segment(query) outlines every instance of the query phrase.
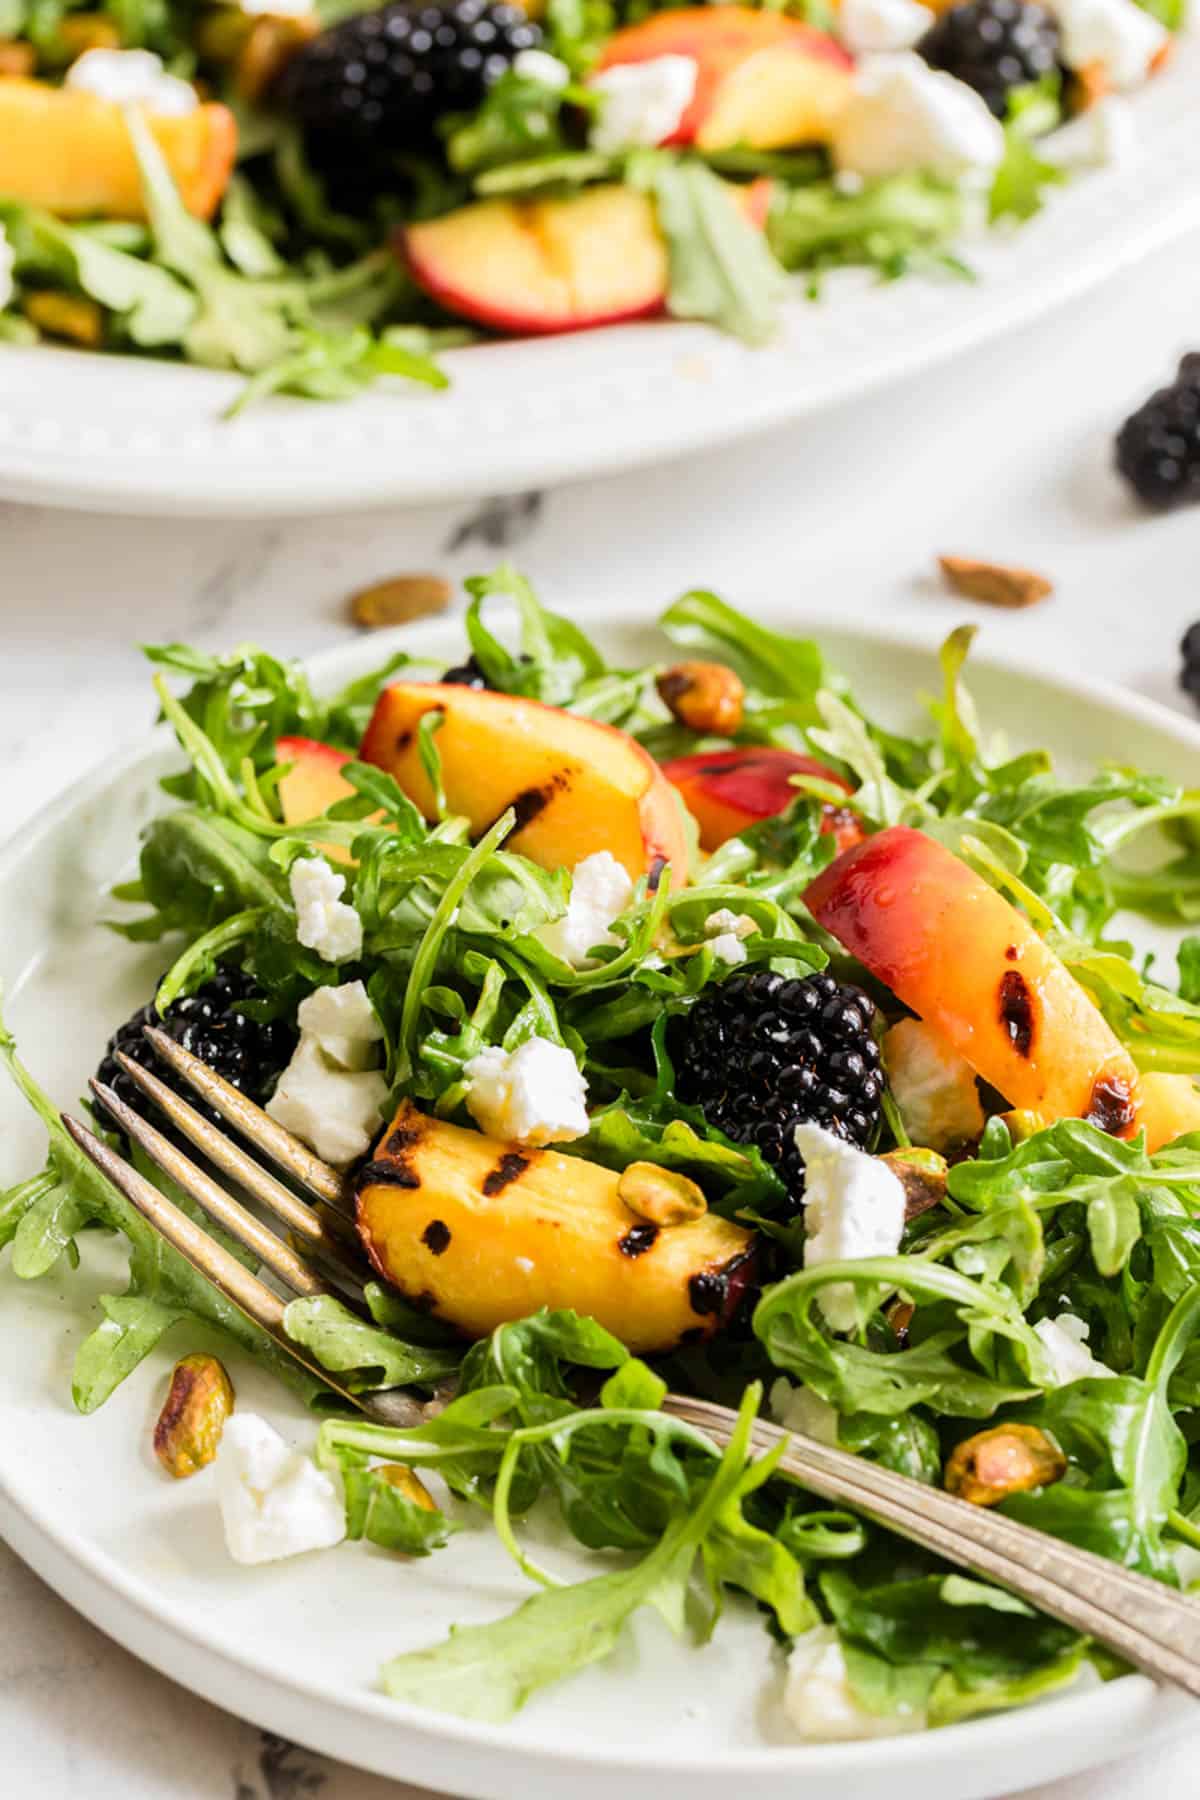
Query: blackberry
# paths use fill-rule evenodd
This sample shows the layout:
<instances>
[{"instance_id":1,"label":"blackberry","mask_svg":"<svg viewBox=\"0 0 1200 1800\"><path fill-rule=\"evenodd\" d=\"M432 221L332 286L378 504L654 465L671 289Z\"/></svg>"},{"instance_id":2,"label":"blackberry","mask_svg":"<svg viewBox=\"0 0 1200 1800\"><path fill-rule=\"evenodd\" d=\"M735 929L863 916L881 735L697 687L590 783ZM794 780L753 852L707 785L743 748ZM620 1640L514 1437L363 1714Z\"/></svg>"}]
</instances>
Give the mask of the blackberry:
<instances>
[{"instance_id":1,"label":"blackberry","mask_svg":"<svg viewBox=\"0 0 1200 1800\"><path fill-rule=\"evenodd\" d=\"M541 43L542 33L519 6L502 0L455 0L444 6L413 0L394 0L382 8L356 13L318 35L289 59L274 89L275 101L313 137L309 147L318 163L427 148L436 143L435 124L445 114L475 111L493 82L510 67L518 53Z\"/></svg>"},{"instance_id":2,"label":"blackberry","mask_svg":"<svg viewBox=\"0 0 1200 1800\"><path fill-rule=\"evenodd\" d=\"M442 685L460 685L478 690L488 689L489 685L486 674L472 653L462 664L453 666L445 671L440 678Z\"/></svg>"},{"instance_id":3,"label":"blackberry","mask_svg":"<svg viewBox=\"0 0 1200 1800\"><path fill-rule=\"evenodd\" d=\"M870 1143L879 1122L884 1084L879 1047L873 1034L874 1004L865 994L822 973L791 980L766 969L728 978L699 999L681 1024L674 1047L680 1097L700 1107L709 1123L736 1142L755 1145L785 1181L793 1207L798 1206L804 1187L804 1163L792 1139L799 1122L815 1122L861 1148Z\"/></svg>"},{"instance_id":4,"label":"blackberry","mask_svg":"<svg viewBox=\"0 0 1200 1800\"><path fill-rule=\"evenodd\" d=\"M169 1005L161 1017L152 1002L143 1006L113 1034L96 1074L133 1110L149 1118L153 1107L114 1058L118 1050L157 1075L214 1124L221 1124L219 1115L157 1059L142 1031L146 1025L159 1024L174 1040L259 1104L269 1097L277 1077L291 1057L299 1034L284 1020L257 1023L239 1009L246 1001L263 998L261 991L237 968L222 967L208 983ZM115 1123L105 1115L104 1123Z\"/></svg>"},{"instance_id":5,"label":"blackberry","mask_svg":"<svg viewBox=\"0 0 1200 1800\"><path fill-rule=\"evenodd\" d=\"M925 62L952 75L979 92L993 114L1002 119L1007 115L1011 91L1036 82L1058 69L1060 53L1060 31L1052 14L1033 0L968 0L942 14L916 46Z\"/></svg>"},{"instance_id":6,"label":"blackberry","mask_svg":"<svg viewBox=\"0 0 1200 1800\"><path fill-rule=\"evenodd\" d=\"M1125 421L1116 438L1116 466L1146 506L1161 510L1200 500L1200 352L1183 356L1174 383L1157 391Z\"/></svg>"}]
</instances>

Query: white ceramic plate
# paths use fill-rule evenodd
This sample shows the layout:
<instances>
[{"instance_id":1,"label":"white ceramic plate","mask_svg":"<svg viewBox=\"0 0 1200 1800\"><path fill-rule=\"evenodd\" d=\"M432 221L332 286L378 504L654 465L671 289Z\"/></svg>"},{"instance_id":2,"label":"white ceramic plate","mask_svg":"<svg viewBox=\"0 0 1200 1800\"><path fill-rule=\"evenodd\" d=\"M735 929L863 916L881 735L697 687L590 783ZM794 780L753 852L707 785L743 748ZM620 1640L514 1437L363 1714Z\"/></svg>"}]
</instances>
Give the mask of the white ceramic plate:
<instances>
[{"instance_id":1,"label":"white ceramic plate","mask_svg":"<svg viewBox=\"0 0 1200 1800\"><path fill-rule=\"evenodd\" d=\"M439 1640L453 1621L476 1622L509 1610L527 1589L482 1520L462 1533L448 1552L411 1564L356 1545L253 1571L235 1568L223 1548L210 1470L179 1487L163 1478L149 1453L150 1430L171 1356L198 1347L200 1333L182 1329L89 1420L71 1412L68 1377L76 1345L95 1320L94 1295L121 1283L117 1248L88 1233L82 1270L22 1286L5 1265L0 1278L0 1532L69 1601L130 1650L213 1701L332 1756L477 1800L611 1800L726 1800L733 1790L764 1800L890 1800L920 1791L923 1800L978 1800L1085 1767L1158 1737L1196 1715L1191 1704L1137 1676L1016 1713L877 1744L806 1747L787 1742L775 1712L779 1663L752 1609L734 1603L706 1650L678 1645L655 1620L645 1620L608 1662L534 1699L513 1725L496 1729L393 1704L373 1689L378 1666L390 1653ZM79 1095L108 1035L151 991L162 953L125 945L97 926L110 884L128 873L138 827L162 801L154 784L177 754L162 736L84 781L0 856L0 963L9 1020L28 1063L61 1103ZM1185 781L1194 777L1200 730L1140 698L980 657L972 681L986 721L1019 744L1048 744L1067 769L1112 755ZM914 696L935 686L931 654L911 639L789 621L818 635L867 701L900 729L916 722ZM0 1081L0 1188L41 1164L45 1141L31 1117ZM256 1368L231 1360L241 1404L268 1414L297 1442L312 1442L313 1423ZM318 661L318 678L332 685L380 658L387 646L375 638ZM648 628L616 626L605 641L620 660L641 661L661 648ZM405 645L451 660L462 646L453 626L406 635ZM583 1556L559 1537L546 1550L558 1569L584 1571Z\"/></svg>"},{"instance_id":2,"label":"white ceramic plate","mask_svg":"<svg viewBox=\"0 0 1200 1800\"><path fill-rule=\"evenodd\" d=\"M1179 41L1173 65L1135 99L1141 152L1119 168L1078 179L1020 232L998 234L970 250L978 283L910 277L885 287L849 271L830 280L822 303L791 302L779 342L753 351L707 328L661 322L472 348L445 359L454 385L443 395L391 387L338 406L278 399L226 424L219 415L239 387L232 377L145 359L111 358L43 347L4 350L0 370L0 498L109 511L246 516L435 500L544 486L680 455L809 414L937 362L1065 303L1200 220L1200 135L1194 127L1194 97L1200 89L1200 37Z\"/></svg>"}]
</instances>

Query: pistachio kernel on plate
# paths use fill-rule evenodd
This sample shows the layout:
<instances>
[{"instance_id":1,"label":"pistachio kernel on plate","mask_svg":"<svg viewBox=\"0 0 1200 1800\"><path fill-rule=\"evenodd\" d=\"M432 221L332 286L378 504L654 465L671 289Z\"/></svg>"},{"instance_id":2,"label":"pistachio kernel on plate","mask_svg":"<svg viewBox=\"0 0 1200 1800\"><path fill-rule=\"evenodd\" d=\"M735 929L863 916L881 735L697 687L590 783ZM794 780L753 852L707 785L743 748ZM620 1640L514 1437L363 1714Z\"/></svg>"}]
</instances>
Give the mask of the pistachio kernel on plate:
<instances>
[{"instance_id":1,"label":"pistachio kernel on plate","mask_svg":"<svg viewBox=\"0 0 1200 1800\"><path fill-rule=\"evenodd\" d=\"M167 1473L177 1479L187 1478L212 1462L216 1456L224 1426L235 1405L234 1389L226 1371L218 1358L203 1352L182 1357L173 1370L169 1390L155 1427L153 1441L155 1454Z\"/></svg>"},{"instance_id":2,"label":"pistachio kernel on plate","mask_svg":"<svg viewBox=\"0 0 1200 1800\"><path fill-rule=\"evenodd\" d=\"M700 660L685 660L666 669L655 680L659 695L676 720L694 731L722 736L731 736L741 728L745 690L742 681L731 668L716 662Z\"/></svg>"},{"instance_id":3,"label":"pistachio kernel on plate","mask_svg":"<svg viewBox=\"0 0 1200 1800\"><path fill-rule=\"evenodd\" d=\"M648 1162L633 1162L620 1174L617 1190L618 1196L628 1208L640 1218L660 1228L668 1228L692 1222L704 1216L707 1210L706 1196L698 1184L679 1172Z\"/></svg>"},{"instance_id":4,"label":"pistachio kernel on plate","mask_svg":"<svg viewBox=\"0 0 1200 1800\"><path fill-rule=\"evenodd\" d=\"M425 1511L436 1513L439 1509L430 1493L414 1470L407 1465L393 1463L380 1465L375 1471L387 1484L396 1489L407 1499Z\"/></svg>"},{"instance_id":5,"label":"pistachio kernel on plate","mask_svg":"<svg viewBox=\"0 0 1200 1800\"><path fill-rule=\"evenodd\" d=\"M981 560L942 554L937 560L947 584L954 593L984 603L1011 609L1026 608L1050 596L1054 590L1052 580L1034 571Z\"/></svg>"},{"instance_id":6,"label":"pistachio kernel on plate","mask_svg":"<svg viewBox=\"0 0 1200 1800\"><path fill-rule=\"evenodd\" d=\"M945 1466L944 1485L949 1492L975 1505L991 1506L1014 1494L1029 1491L1056 1483L1067 1471L1067 1459L1055 1443L1038 1427L1021 1423L1008 1423L977 1433L961 1442L952 1453Z\"/></svg>"},{"instance_id":7,"label":"pistachio kernel on plate","mask_svg":"<svg viewBox=\"0 0 1200 1800\"><path fill-rule=\"evenodd\" d=\"M441 577L426 572L395 576L370 585L353 594L348 603L352 621L363 629L375 629L405 623L444 611L452 598L452 585Z\"/></svg>"}]
</instances>

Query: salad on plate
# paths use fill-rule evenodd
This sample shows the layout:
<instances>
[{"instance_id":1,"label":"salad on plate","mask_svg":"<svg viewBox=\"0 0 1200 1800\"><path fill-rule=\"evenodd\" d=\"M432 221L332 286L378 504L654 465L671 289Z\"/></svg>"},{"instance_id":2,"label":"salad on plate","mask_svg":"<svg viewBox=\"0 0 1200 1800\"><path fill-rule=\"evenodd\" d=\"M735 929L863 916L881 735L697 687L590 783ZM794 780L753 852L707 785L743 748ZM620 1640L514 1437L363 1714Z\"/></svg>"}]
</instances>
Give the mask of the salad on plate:
<instances>
[{"instance_id":1,"label":"salad on plate","mask_svg":"<svg viewBox=\"0 0 1200 1800\"><path fill-rule=\"evenodd\" d=\"M692 591L662 617L676 656L620 668L508 567L471 583L462 662L432 669L400 651L332 697L315 694L302 669L249 645L216 657L177 644L149 650L162 711L187 759L143 835L136 877L116 889L118 933L163 948L160 986L97 1054L100 1082L137 1111L157 1116L117 1056L158 1068L142 1028L160 1026L345 1175L363 1287L289 1300L282 1328L304 1367L161 1240L82 1154L1 1022L0 1061L48 1131L46 1166L0 1197L11 1281L63 1273L98 1232L128 1239L128 1280L76 1351L71 1391L82 1414L100 1407L173 1326L217 1327L321 1415L311 1455L244 1410L219 1357L200 1349L176 1364L153 1444L167 1472L213 1485L234 1561L251 1566L359 1539L384 1558L455 1557L455 1534L493 1528L532 1586L517 1612L391 1659L380 1678L392 1697L481 1720L504 1721L534 1692L609 1654L642 1606L704 1642L727 1606L755 1606L786 1663L782 1707L793 1736L844 1740L934 1727L1122 1671L1094 1643L852 1513L819 1502L748 1446L759 1414L1178 1586L1200 1541L1200 1092L1200 937L1183 935L1173 973L1137 953L1124 935L1130 913L1181 926L1197 914L1200 797L1119 763L1067 781L1044 754L987 736L963 679L971 628L947 639L924 734L900 735L871 718L820 648ZM740 1418L727 1450L661 1408L668 1389L729 1404ZM320 1371L350 1393L411 1395L413 1424L387 1427L351 1413ZM595 1556L592 1577L564 1585L538 1558L564 1530ZM99 1097L95 1127L131 1150ZM186 1208L191 1204L135 1150L137 1165Z\"/></svg>"},{"instance_id":2,"label":"salad on plate","mask_svg":"<svg viewBox=\"0 0 1200 1800\"><path fill-rule=\"evenodd\" d=\"M353 395L382 374L445 386L436 352L486 336L552 333L659 315L706 321L756 345L774 335L792 270L814 287L828 267L860 264L891 278L915 267L969 274L962 251L982 228L1036 213L1047 185L1129 154L1137 126L1126 96L1167 64L1183 0L780 0L779 4L656 5L647 0L389 0L364 8L355 0L125 0L94 9L64 0L7 0L0 22L0 339L136 352L243 372L249 379L234 409L273 390L330 399Z\"/></svg>"}]
</instances>

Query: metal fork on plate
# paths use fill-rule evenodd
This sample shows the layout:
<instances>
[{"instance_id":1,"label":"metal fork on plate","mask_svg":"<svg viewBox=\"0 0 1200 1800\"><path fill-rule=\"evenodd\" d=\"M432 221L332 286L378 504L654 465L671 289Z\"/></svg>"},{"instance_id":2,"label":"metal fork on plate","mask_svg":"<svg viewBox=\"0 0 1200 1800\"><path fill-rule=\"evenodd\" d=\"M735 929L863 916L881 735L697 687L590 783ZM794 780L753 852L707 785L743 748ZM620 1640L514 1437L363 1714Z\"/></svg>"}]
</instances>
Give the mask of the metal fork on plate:
<instances>
[{"instance_id":1,"label":"metal fork on plate","mask_svg":"<svg viewBox=\"0 0 1200 1800\"><path fill-rule=\"evenodd\" d=\"M1006 1517L761 1420L753 1428L754 1447L762 1453L789 1439L779 1471L826 1500L853 1508L947 1560L1000 1584L1047 1614L1105 1644L1137 1668L1200 1697L1200 1604L1159 1583ZM306 1200L150 1072L123 1054L118 1059L128 1076L202 1154L210 1168L201 1167L105 1086L93 1080L92 1091L131 1139L227 1233L246 1247L291 1296L334 1293L353 1304L369 1274L355 1234L346 1179L158 1028L145 1031L157 1055L257 1151L311 1197ZM63 1121L78 1146L151 1225L229 1300L272 1336L280 1349L374 1421L409 1428L427 1415L421 1403L401 1391L356 1395L307 1359L282 1328L285 1300L78 1120ZM717 1444L728 1443L735 1416L728 1408L671 1393L663 1409L701 1429ZM220 1184L215 1169L288 1230L288 1243Z\"/></svg>"}]
</instances>

